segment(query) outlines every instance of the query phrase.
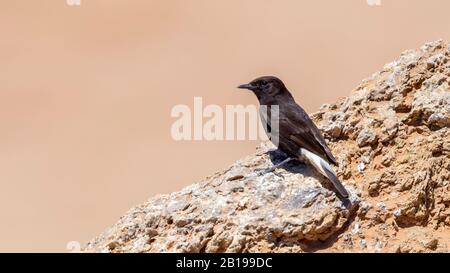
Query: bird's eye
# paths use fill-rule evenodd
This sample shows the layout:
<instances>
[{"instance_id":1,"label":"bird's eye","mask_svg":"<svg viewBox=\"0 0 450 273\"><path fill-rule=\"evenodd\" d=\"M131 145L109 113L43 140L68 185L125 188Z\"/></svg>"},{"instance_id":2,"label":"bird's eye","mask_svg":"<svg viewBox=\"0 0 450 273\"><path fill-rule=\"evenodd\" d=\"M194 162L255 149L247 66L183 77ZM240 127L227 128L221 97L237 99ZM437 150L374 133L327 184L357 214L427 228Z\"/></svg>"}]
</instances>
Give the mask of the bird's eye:
<instances>
[{"instance_id":1,"label":"bird's eye","mask_svg":"<svg viewBox=\"0 0 450 273\"><path fill-rule=\"evenodd\" d=\"M263 81L260 83L264 86L265 86L269 83L267 81Z\"/></svg>"}]
</instances>

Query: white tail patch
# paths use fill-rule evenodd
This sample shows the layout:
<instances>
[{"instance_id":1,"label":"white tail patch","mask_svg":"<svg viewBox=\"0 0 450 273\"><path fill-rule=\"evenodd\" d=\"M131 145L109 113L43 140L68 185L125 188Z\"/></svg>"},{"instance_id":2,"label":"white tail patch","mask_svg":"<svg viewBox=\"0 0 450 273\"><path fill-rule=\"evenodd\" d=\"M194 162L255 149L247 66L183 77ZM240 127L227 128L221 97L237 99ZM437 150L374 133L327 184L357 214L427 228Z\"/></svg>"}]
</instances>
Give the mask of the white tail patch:
<instances>
[{"instance_id":1,"label":"white tail patch","mask_svg":"<svg viewBox=\"0 0 450 273\"><path fill-rule=\"evenodd\" d=\"M335 174L329 163L317 155L304 148L301 148L300 151L301 155L322 174L327 177L328 176L326 170L325 172L325 168L329 171Z\"/></svg>"},{"instance_id":2,"label":"white tail patch","mask_svg":"<svg viewBox=\"0 0 450 273\"><path fill-rule=\"evenodd\" d=\"M334 186L343 197L348 197L348 193L337 177L333 169L328 162L319 156L313 153L306 149L302 148L301 147L300 152L301 156L317 170L323 175L329 179L333 184Z\"/></svg>"}]
</instances>

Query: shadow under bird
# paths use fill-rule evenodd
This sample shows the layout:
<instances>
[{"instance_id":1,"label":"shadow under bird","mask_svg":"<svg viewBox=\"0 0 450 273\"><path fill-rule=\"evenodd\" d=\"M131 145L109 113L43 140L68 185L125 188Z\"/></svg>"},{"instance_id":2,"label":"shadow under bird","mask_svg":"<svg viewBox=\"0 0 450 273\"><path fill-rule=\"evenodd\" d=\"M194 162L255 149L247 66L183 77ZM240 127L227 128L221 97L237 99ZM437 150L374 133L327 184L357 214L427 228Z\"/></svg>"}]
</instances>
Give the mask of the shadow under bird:
<instances>
[{"instance_id":1,"label":"shadow under bird","mask_svg":"<svg viewBox=\"0 0 450 273\"><path fill-rule=\"evenodd\" d=\"M350 195L337 177L331 165L338 166L337 162L326 143L320 131L310 118L303 108L298 105L291 94L280 79L272 76L266 76L258 78L247 84L240 85L238 88L251 90L256 96L259 101L260 105L266 107L260 107L260 116L265 129L269 137L280 150L287 154L290 157L269 169L268 172L274 171L278 167L288 162L294 158L311 165L331 182L341 197L346 198ZM270 124L275 120L278 124ZM272 117L275 112L278 117ZM267 113L262 112L267 109Z\"/></svg>"}]
</instances>

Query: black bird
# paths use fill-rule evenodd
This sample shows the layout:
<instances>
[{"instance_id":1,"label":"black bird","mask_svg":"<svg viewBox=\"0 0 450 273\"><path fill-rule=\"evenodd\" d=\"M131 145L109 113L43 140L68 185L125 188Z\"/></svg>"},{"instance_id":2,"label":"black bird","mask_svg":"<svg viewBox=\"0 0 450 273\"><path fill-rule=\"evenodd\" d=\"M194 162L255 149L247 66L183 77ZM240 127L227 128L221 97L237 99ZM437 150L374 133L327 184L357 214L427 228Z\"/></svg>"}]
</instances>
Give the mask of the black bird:
<instances>
[{"instance_id":1,"label":"black bird","mask_svg":"<svg viewBox=\"0 0 450 273\"><path fill-rule=\"evenodd\" d=\"M291 94L280 79L272 76L265 76L256 79L248 84L240 85L238 88L251 90L257 97L261 106L266 106L266 108L260 107L260 114L262 122L269 137L280 150L287 154L289 158L269 170L269 172L293 159L298 159L311 165L322 174L330 180L340 195L346 199L349 195L347 191L337 177L330 164L337 166L337 162L327 145L320 131L310 118L303 108L298 105ZM271 124L274 120L279 124ZM278 118L271 116L277 114ZM263 110L268 110L265 114Z\"/></svg>"}]
</instances>

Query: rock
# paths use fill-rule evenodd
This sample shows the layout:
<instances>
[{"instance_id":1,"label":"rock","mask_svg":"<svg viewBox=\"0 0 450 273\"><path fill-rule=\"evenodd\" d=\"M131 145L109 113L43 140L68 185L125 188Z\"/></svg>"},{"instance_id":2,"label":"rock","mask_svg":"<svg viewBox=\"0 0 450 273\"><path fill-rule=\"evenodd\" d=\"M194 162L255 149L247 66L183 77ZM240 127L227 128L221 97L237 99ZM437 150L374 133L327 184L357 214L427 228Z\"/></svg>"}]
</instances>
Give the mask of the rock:
<instances>
[{"instance_id":1,"label":"rock","mask_svg":"<svg viewBox=\"0 0 450 273\"><path fill-rule=\"evenodd\" d=\"M328 135L332 138L336 139L337 137L338 139L341 134L343 129L343 124L338 122L334 122L323 128L324 133Z\"/></svg>"},{"instance_id":2,"label":"rock","mask_svg":"<svg viewBox=\"0 0 450 273\"><path fill-rule=\"evenodd\" d=\"M359 147L363 147L368 145L372 145L378 138L378 137L374 131L375 130L369 129L363 129L359 134L356 140Z\"/></svg>"},{"instance_id":3,"label":"rock","mask_svg":"<svg viewBox=\"0 0 450 273\"><path fill-rule=\"evenodd\" d=\"M440 246L440 239L427 232L425 229L421 228L411 228L413 229L403 234L402 238L395 252L406 253L414 253L435 252L447 252L445 246Z\"/></svg>"},{"instance_id":4,"label":"rock","mask_svg":"<svg viewBox=\"0 0 450 273\"><path fill-rule=\"evenodd\" d=\"M215 177L213 181L224 181L213 186L211 181L205 181L168 196L155 197L146 204L135 209L132 214L141 216L133 219L126 217L114 228L109 230L97 243L101 249L116 252L130 252L143 251L146 246L150 252L206 252L280 251L295 242L303 240L327 240L343 227L357 208L359 200L358 193L351 185L347 186L352 194L351 201L341 200L331 191L321 185L328 183L322 178L317 176L311 168L304 166L293 166L291 171L278 170L279 175L272 173L261 176L255 176L235 181L227 181L221 177L227 177L227 172ZM123 244L116 244L111 248L111 241L118 242L116 233L123 225L135 227L133 232L127 234ZM266 153L261 153L261 166L270 165L270 156ZM254 156L235 163L240 166L246 166ZM150 226L151 241L142 239ZM147 215L160 215L157 222L154 218ZM230 170L239 167L234 165ZM89 248L93 249L92 243Z\"/></svg>"},{"instance_id":5,"label":"rock","mask_svg":"<svg viewBox=\"0 0 450 273\"><path fill-rule=\"evenodd\" d=\"M427 249L432 250L436 250L437 246L438 248L439 240L435 238L428 239L426 238L423 242L424 247Z\"/></svg>"},{"instance_id":6,"label":"rock","mask_svg":"<svg viewBox=\"0 0 450 273\"><path fill-rule=\"evenodd\" d=\"M323 107L311 116L325 136L339 164L335 171L351 194L350 200L339 200L328 181L308 166L299 162L292 162L272 173L259 176L255 172L284 160L284 155L265 141L254 154L235 162L232 166L178 192L153 197L143 204L132 209L116 223L86 245L83 251L92 252L311 252L448 252L450 243L450 60L450 45L442 41L425 44L420 50L409 50L364 81L348 97Z\"/></svg>"},{"instance_id":7,"label":"rock","mask_svg":"<svg viewBox=\"0 0 450 273\"><path fill-rule=\"evenodd\" d=\"M366 166L364 162L360 162L357 166L358 172L363 173L366 167Z\"/></svg>"},{"instance_id":8,"label":"rock","mask_svg":"<svg viewBox=\"0 0 450 273\"><path fill-rule=\"evenodd\" d=\"M447 81L438 85L439 79L431 78L432 83L428 83L425 90L418 92L414 97L412 105L412 110L408 118L410 122L416 122L419 120L433 129L438 129L450 126L450 117L448 114L450 110L450 89Z\"/></svg>"}]
</instances>

